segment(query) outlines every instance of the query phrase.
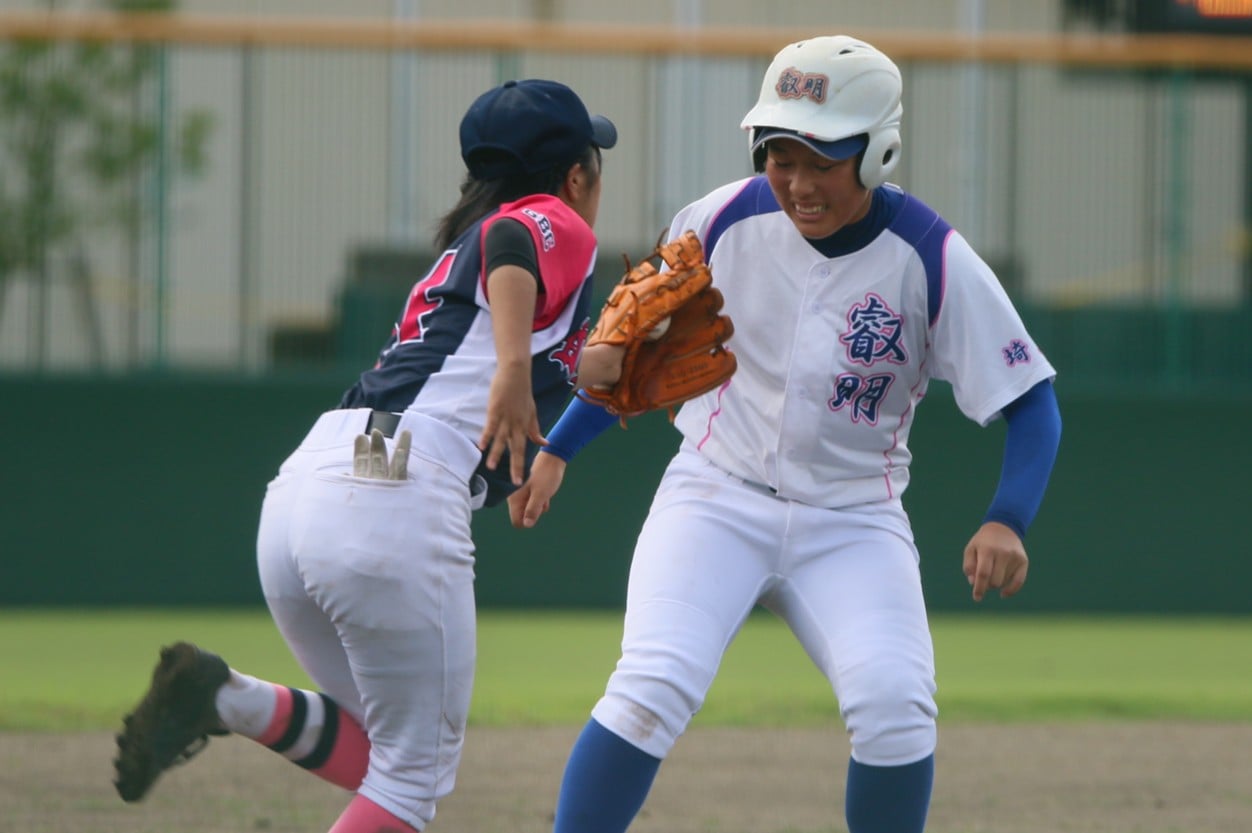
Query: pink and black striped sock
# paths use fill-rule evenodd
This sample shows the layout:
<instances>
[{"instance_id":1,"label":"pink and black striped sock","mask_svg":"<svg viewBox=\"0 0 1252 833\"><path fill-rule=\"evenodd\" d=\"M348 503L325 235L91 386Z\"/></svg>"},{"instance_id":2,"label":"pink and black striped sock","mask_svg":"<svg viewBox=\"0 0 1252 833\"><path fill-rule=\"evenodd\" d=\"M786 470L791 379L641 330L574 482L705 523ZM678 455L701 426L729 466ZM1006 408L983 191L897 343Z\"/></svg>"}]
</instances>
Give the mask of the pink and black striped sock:
<instances>
[{"instance_id":1,"label":"pink and black striped sock","mask_svg":"<svg viewBox=\"0 0 1252 833\"><path fill-rule=\"evenodd\" d=\"M333 700L323 694L277 685L277 702L270 724L259 742L327 781L351 790L359 787L367 769L370 746L364 731L352 717L341 710Z\"/></svg>"},{"instance_id":2,"label":"pink and black striped sock","mask_svg":"<svg viewBox=\"0 0 1252 833\"><path fill-rule=\"evenodd\" d=\"M233 671L231 680L219 690L216 703L219 715L228 729L257 741L325 780L354 791L359 787L368 766L370 743L361 725L326 695L267 682Z\"/></svg>"}]
</instances>

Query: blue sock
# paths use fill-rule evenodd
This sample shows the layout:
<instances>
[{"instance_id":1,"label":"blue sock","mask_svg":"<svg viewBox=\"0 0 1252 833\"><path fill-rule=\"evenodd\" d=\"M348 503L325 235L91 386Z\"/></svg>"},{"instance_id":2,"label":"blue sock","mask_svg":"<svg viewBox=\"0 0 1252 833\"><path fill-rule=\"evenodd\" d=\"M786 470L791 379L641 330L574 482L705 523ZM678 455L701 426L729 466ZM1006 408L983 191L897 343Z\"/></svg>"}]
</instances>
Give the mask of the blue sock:
<instances>
[{"instance_id":1,"label":"blue sock","mask_svg":"<svg viewBox=\"0 0 1252 833\"><path fill-rule=\"evenodd\" d=\"M642 806L661 763L660 759L650 756L606 729L593 719L588 722L572 748L563 777L555 816L554 833L624 833Z\"/></svg>"},{"instance_id":2,"label":"blue sock","mask_svg":"<svg viewBox=\"0 0 1252 833\"><path fill-rule=\"evenodd\" d=\"M850 761L845 798L845 814L850 833L922 833L926 821L934 776L934 758L933 754L917 762L901 766L879 767Z\"/></svg>"}]
</instances>

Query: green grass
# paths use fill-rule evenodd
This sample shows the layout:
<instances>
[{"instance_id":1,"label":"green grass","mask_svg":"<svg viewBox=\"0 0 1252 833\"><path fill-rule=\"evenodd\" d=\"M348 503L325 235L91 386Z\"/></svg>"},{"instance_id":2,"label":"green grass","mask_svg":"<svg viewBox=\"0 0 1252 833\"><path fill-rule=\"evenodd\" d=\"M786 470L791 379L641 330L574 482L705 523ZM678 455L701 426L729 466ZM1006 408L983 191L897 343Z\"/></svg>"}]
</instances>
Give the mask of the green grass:
<instances>
[{"instance_id":1,"label":"green grass","mask_svg":"<svg viewBox=\"0 0 1252 833\"><path fill-rule=\"evenodd\" d=\"M941 720L1025 721L1118 718L1252 721L1252 618L1097 618L989 615L934 617ZM237 669L298 687L311 685L290 657L265 611L114 611L0 610L0 728L57 731L112 729L143 692L159 646L178 639L193 640L222 654ZM471 722L480 725L579 724L586 718L618 656L620 613L487 612L480 615L478 673ZM810 725L838 720L833 695L784 626L769 616L755 616L732 645L697 723L707 725Z\"/></svg>"}]
</instances>

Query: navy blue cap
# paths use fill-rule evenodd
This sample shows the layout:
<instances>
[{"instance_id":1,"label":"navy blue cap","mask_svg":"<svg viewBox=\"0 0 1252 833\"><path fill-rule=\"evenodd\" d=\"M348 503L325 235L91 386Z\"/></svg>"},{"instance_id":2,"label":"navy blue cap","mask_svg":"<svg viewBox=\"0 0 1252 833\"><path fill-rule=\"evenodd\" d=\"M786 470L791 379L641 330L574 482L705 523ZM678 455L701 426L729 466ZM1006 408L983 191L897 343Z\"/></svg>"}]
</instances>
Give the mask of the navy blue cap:
<instances>
[{"instance_id":1,"label":"navy blue cap","mask_svg":"<svg viewBox=\"0 0 1252 833\"><path fill-rule=\"evenodd\" d=\"M840 161L855 156L867 147L868 137L863 134L832 141L823 141L793 130L778 128L765 127L759 129L754 139L751 150L755 151L771 139L784 138L800 142L823 156L835 161Z\"/></svg>"},{"instance_id":2,"label":"navy blue cap","mask_svg":"<svg viewBox=\"0 0 1252 833\"><path fill-rule=\"evenodd\" d=\"M507 82L484 93L472 103L459 125L462 157L470 172L476 179L491 179L520 174L530 174L574 163L590 144L603 149L613 148L617 140L617 129L606 117L590 115L580 98L566 85L550 80L528 79Z\"/></svg>"}]
</instances>

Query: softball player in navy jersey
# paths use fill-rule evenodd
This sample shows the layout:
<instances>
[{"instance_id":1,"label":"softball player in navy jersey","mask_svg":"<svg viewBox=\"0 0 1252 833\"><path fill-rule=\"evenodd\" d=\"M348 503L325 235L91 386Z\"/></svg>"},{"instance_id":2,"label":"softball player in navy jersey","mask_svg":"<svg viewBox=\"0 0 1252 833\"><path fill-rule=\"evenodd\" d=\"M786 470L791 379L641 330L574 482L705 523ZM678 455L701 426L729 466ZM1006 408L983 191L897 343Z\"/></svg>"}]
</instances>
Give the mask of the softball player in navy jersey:
<instances>
[{"instance_id":1,"label":"softball player in navy jersey","mask_svg":"<svg viewBox=\"0 0 1252 833\"><path fill-rule=\"evenodd\" d=\"M783 619L833 687L852 744L844 810L851 833L916 833L924 828L931 792L936 741L935 668L916 550L901 498L909 479L908 431L931 378L950 381L960 410L980 425L1005 417L1007 432L1001 481L982 524L965 548L963 567L976 601L993 589L1011 597L1026 581L1028 560L1022 541L1042 499L1058 446L1061 423L1051 382L1055 372L1028 333L995 276L961 235L924 203L885 181L900 159L901 75L892 61L868 44L840 35L797 42L780 51L765 74L758 102L743 119L757 176L727 184L679 211L669 229L671 239L691 228L698 234L736 330L729 344L739 369L723 387L684 404L675 420L682 442L660 483L632 557L620 661L569 756L556 810L555 833L621 833L644 803L658 767L704 701L725 650L758 603ZM530 527L546 511L573 453L617 418L577 398L551 432L526 484L509 499L513 524ZM584 352L578 384L612 384L622 348L599 345Z\"/></svg>"},{"instance_id":2,"label":"softball player in navy jersey","mask_svg":"<svg viewBox=\"0 0 1252 833\"><path fill-rule=\"evenodd\" d=\"M523 481L529 458L543 441L538 426L551 424L569 398L577 360L588 329L602 150L616 144L616 130L603 116L591 117L573 90L556 82L535 79L504 84L482 95L468 109L459 130L467 170L460 201L442 220L436 238L438 259L412 289L389 343L334 410L322 414L267 488L257 538L261 585L277 627L319 692L295 690L231 670L222 659L185 642L164 648L149 690L118 736L117 788L126 801L140 800L165 768L196 751L208 735L234 732L256 740L328 780L356 792L332 833L372 833L423 830L435 815L437 801L452 790L460 756L475 666L474 546L471 540L471 510L499 502Z\"/></svg>"}]
</instances>

